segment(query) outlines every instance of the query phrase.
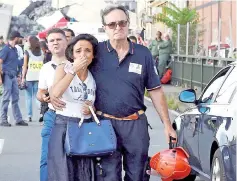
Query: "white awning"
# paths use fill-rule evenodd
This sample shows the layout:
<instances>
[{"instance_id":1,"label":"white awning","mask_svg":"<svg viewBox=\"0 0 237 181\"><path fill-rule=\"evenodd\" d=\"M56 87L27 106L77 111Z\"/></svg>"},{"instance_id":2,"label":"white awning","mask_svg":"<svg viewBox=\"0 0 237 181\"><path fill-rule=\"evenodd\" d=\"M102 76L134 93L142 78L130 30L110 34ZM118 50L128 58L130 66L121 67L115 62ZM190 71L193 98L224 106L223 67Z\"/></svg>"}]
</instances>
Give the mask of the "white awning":
<instances>
[{"instance_id":1,"label":"white awning","mask_svg":"<svg viewBox=\"0 0 237 181\"><path fill-rule=\"evenodd\" d=\"M37 22L38 23L44 27L46 29L50 28L51 27L57 23L58 21L64 17L62 13L59 11L55 11L54 13L48 16L45 16L38 19Z\"/></svg>"},{"instance_id":2,"label":"white awning","mask_svg":"<svg viewBox=\"0 0 237 181\"><path fill-rule=\"evenodd\" d=\"M100 13L102 9L104 9L108 4L103 1L105 0L87 0L82 4L75 4L69 7L68 11L67 11L66 15L72 18L75 18L78 22L93 23L101 24L101 26L102 26ZM130 28L132 29L136 28L137 17L136 13L129 11L130 21Z\"/></svg>"}]
</instances>

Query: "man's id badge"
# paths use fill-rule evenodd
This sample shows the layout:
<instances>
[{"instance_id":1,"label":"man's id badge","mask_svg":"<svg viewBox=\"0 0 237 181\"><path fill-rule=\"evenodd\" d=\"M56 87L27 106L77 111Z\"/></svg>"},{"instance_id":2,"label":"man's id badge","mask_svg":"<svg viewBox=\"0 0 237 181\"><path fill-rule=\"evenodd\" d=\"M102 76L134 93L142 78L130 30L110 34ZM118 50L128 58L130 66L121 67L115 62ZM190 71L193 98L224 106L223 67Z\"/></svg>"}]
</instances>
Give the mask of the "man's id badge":
<instances>
[{"instance_id":1,"label":"man's id badge","mask_svg":"<svg viewBox=\"0 0 237 181\"><path fill-rule=\"evenodd\" d=\"M142 72L142 65L134 63L130 63L129 68L129 72L138 73L136 74L141 74Z\"/></svg>"}]
</instances>

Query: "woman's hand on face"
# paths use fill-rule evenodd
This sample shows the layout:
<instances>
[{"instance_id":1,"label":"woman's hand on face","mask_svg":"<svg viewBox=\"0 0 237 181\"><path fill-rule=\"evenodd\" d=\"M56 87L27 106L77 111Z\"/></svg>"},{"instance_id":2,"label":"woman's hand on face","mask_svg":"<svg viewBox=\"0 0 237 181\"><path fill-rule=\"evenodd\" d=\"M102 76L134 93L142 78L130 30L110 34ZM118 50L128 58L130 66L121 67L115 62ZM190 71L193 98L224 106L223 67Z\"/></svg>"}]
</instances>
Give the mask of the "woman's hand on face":
<instances>
[{"instance_id":1,"label":"woman's hand on face","mask_svg":"<svg viewBox=\"0 0 237 181\"><path fill-rule=\"evenodd\" d=\"M88 61L86 56L80 56L75 59L74 60L73 66L73 70L75 73L85 70L87 67L87 63Z\"/></svg>"}]
</instances>

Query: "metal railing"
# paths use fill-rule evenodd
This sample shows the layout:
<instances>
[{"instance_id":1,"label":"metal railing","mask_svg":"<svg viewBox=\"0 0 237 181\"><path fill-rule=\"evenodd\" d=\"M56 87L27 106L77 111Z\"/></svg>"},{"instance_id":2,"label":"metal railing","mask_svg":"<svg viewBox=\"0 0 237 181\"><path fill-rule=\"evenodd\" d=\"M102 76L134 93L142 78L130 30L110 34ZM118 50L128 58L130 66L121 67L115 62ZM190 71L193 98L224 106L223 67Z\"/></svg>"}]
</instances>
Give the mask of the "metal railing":
<instances>
[{"instance_id":1,"label":"metal railing","mask_svg":"<svg viewBox=\"0 0 237 181\"><path fill-rule=\"evenodd\" d=\"M172 83L173 85L182 86L188 88L193 88L197 90L203 90L203 89L214 76L215 74L228 64L236 60L234 59L225 58L209 57L194 56L184 55L179 55L173 54L171 55L172 59Z\"/></svg>"}]
</instances>

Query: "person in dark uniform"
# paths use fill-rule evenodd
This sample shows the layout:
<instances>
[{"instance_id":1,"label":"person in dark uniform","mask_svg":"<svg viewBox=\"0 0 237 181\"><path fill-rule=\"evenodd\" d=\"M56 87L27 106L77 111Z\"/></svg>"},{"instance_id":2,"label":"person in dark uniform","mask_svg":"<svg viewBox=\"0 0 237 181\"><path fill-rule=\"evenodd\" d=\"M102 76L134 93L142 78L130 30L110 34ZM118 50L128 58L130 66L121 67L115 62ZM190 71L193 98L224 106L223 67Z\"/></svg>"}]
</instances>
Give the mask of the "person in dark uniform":
<instances>
[{"instance_id":1,"label":"person in dark uniform","mask_svg":"<svg viewBox=\"0 0 237 181\"><path fill-rule=\"evenodd\" d=\"M97 114L102 118L111 120L117 136L117 151L110 156L106 156L101 159L103 174L96 172L97 181L122 181L122 158L125 172L124 181L144 181L145 169L145 164L148 158L149 138L147 118L145 114L146 108L144 104L144 98L145 88L148 90L154 105L164 124L164 131L168 143L170 136L177 138L176 133L172 127L168 114L168 109L163 90L161 86L160 79L156 70L151 53L147 48L141 45L133 43L127 38L130 20L128 11L122 6L107 6L101 13L102 21L105 31L108 36L109 40L100 43L96 63L92 66L91 71L96 81L97 87L95 106L97 110Z\"/></svg>"},{"instance_id":2,"label":"person in dark uniform","mask_svg":"<svg viewBox=\"0 0 237 181\"><path fill-rule=\"evenodd\" d=\"M2 73L0 77L0 85L4 84L3 85L4 90L3 92L1 104L1 117L0 126L10 127L11 125L8 121L8 115L7 117L9 103L11 98L12 109L14 118L17 126L28 126L28 125L22 118L22 116L18 102L19 102L19 93L18 82L20 82L20 76L18 70L19 61L18 58L17 50L14 46L19 43L19 38L23 38L18 31L12 31L9 37L9 43L5 45L1 51L0 52L0 62L2 69Z\"/></svg>"}]
</instances>

